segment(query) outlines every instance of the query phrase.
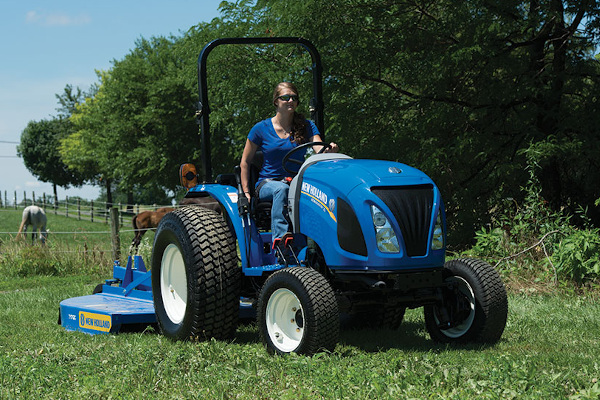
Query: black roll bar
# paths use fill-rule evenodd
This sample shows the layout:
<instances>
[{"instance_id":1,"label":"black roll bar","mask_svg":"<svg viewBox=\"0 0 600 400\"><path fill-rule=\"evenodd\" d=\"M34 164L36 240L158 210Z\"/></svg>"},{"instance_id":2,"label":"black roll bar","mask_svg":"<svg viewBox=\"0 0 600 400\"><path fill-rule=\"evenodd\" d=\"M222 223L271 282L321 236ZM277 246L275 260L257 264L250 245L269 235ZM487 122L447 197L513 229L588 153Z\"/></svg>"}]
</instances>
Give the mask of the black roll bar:
<instances>
[{"instance_id":1,"label":"black roll bar","mask_svg":"<svg viewBox=\"0 0 600 400\"><path fill-rule=\"evenodd\" d=\"M211 150L210 141L211 137L209 120L210 108L208 100L207 73L207 60L208 56L213 49L220 45L231 44L240 44L244 45L253 44L298 44L304 47L311 54L313 77L313 97L310 103L310 108L311 118L315 123L320 133L324 135L323 115L322 80L322 67L320 55L314 45L307 40L299 37L259 37L255 38L224 38L213 40L206 45L201 52L198 59L198 79L199 101L197 114L199 118L198 122L201 127L201 143L203 174L203 183L213 183L212 172Z\"/></svg>"}]
</instances>

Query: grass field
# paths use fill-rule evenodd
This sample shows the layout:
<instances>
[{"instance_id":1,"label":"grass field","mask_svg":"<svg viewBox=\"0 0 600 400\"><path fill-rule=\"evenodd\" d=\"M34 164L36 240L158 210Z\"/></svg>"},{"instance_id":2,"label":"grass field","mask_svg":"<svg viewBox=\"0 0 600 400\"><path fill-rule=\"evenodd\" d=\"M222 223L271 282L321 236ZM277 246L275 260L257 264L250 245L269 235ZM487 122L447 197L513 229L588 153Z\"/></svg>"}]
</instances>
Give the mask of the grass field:
<instances>
[{"instance_id":1,"label":"grass field","mask_svg":"<svg viewBox=\"0 0 600 400\"><path fill-rule=\"evenodd\" d=\"M190 399L399 399L469 399L473 398L558 399L598 399L600 394L600 302L594 295L537 294L524 290L510 292L508 325L500 342L494 346L451 347L434 344L425 331L421 309L409 310L399 331L344 331L334 352L310 357L295 356L277 357L269 356L258 341L258 332L253 324L240 326L232 343L214 341L195 343L172 342L150 329L144 332L94 336L66 331L57 324L59 302L66 298L90 293L95 285L110 275L110 254L87 259L78 264L65 255L82 256L82 240L89 251L109 247L109 240L89 233L86 240L50 234L53 238L47 249L35 249L34 260L56 257L57 262L76 265L32 272L30 264L21 270L6 263L22 260L28 246L14 244L8 237L0 237L0 323L0 399L45 398L113 398L132 399L147 398ZM49 215L49 228L57 232L75 228L83 232L109 230L105 224L78 223L71 227L62 226L73 222ZM0 231L15 230L21 213L0 211ZM72 251L55 257L52 251ZM123 236L127 245L132 233Z\"/></svg>"}]
</instances>

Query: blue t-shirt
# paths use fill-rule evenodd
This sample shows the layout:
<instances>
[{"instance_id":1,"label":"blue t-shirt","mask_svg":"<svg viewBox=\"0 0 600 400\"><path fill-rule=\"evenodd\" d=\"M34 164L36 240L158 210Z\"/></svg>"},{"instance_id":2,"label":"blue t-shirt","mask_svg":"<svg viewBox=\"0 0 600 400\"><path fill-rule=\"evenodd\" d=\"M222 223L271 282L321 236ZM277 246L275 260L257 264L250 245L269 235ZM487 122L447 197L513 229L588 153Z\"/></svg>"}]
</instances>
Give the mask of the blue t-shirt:
<instances>
[{"instance_id":1,"label":"blue t-shirt","mask_svg":"<svg viewBox=\"0 0 600 400\"><path fill-rule=\"evenodd\" d=\"M259 179L257 185L263 180L267 178L273 179L287 176L289 174L285 172L282 166L283 157L292 149L297 146L287 138L283 139L278 136L273 126L271 117L255 124L249 133L248 139L255 144L262 150L264 159L263 165L259 175ZM312 121L306 120L306 128L305 137L308 142L314 136L319 134L317 127ZM292 158L303 161L306 150L295 153ZM300 166L293 163L288 163L287 168L293 170L298 170Z\"/></svg>"}]
</instances>

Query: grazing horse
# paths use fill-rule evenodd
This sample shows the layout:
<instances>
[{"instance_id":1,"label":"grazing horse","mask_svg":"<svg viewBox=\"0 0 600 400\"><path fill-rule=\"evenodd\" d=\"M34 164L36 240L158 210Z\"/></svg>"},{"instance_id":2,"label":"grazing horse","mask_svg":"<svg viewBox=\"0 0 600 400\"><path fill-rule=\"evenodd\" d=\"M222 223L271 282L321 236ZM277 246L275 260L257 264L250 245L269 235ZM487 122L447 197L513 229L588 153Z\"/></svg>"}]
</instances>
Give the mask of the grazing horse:
<instances>
[{"instance_id":1,"label":"grazing horse","mask_svg":"<svg viewBox=\"0 0 600 400\"><path fill-rule=\"evenodd\" d=\"M48 234L46 230L47 218L45 213L43 209L37 206L33 205L25 208L23 212L21 225L17 234L18 239L22 233L26 237L28 226L31 225L33 226L32 238L32 244L34 244L37 231L39 230L40 234L39 238L42 245L44 245Z\"/></svg>"},{"instance_id":2,"label":"grazing horse","mask_svg":"<svg viewBox=\"0 0 600 400\"><path fill-rule=\"evenodd\" d=\"M149 229L156 228L163 217L168 213L176 209L170 207L163 207L158 209L155 211L144 211L134 216L132 222L133 227L135 232L135 236L133 240L129 251L135 250L137 254L137 249L140 243L143 236Z\"/></svg>"}]
</instances>

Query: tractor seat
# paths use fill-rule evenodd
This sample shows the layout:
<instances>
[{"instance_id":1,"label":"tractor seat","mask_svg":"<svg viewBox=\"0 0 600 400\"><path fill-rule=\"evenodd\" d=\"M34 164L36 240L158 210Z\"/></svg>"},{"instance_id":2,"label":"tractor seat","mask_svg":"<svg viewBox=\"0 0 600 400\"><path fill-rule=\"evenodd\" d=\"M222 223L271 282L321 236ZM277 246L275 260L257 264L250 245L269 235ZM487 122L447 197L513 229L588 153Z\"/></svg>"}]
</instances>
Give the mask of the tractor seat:
<instances>
[{"instance_id":1,"label":"tractor seat","mask_svg":"<svg viewBox=\"0 0 600 400\"><path fill-rule=\"evenodd\" d=\"M249 187L251 190L251 196L250 209L251 217L253 218L258 229L264 231L271 231L271 214L272 202L266 201L259 202L258 198L255 194L254 189L259 178L259 173L263 165L264 159L262 151L258 150L256 152L250 167Z\"/></svg>"}]
</instances>

